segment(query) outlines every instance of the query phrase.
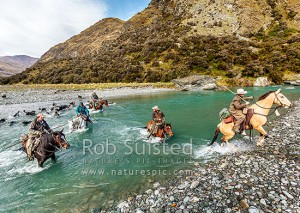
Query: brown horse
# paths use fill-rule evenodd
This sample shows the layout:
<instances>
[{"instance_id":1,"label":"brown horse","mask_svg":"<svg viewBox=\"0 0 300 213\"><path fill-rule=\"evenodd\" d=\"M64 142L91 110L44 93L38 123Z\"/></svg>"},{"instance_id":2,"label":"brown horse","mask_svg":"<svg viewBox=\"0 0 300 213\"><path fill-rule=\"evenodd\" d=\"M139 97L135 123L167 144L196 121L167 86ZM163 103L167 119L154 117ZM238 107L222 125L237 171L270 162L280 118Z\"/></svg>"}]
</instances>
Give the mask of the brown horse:
<instances>
[{"instance_id":1,"label":"brown horse","mask_svg":"<svg viewBox=\"0 0 300 213\"><path fill-rule=\"evenodd\" d=\"M171 137L173 136L172 127L171 123L166 123L168 124L165 124L163 128L159 128L156 134L152 134L154 133L150 134L155 137L166 138L167 138L167 136ZM152 126L153 122L152 120L148 122L146 127L149 133L152 131Z\"/></svg>"},{"instance_id":2,"label":"brown horse","mask_svg":"<svg viewBox=\"0 0 300 213\"><path fill-rule=\"evenodd\" d=\"M71 146L70 145L67 141L64 134L63 135L63 130L55 132L51 134L43 134L40 139L40 142L37 147L33 152L34 157L37 159L39 167L43 167L43 163L48 159L50 158L54 161L56 159L55 154L55 152L63 148L67 149ZM26 143L28 139L28 135L24 135L22 138L22 144L23 150L27 153L26 147Z\"/></svg>"},{"instance_id":3,"label":"brown horse","mask_svg":"<svg viewBox=\"0 0 300 213\"><path fill-rule=\"evenodd\" d=\"M89 109L99 110L103 110L103 105L106 105L104 106L109 107L108 102L107 100L97 100L93 101L90 101L89 105Z\"/></svg>"},{"instance_id":4,"label":"brown horse","mask_svg":"<svg viewBox=\"0 0 300 213\"><path fill-rule=\"evenodd\" d=\"M275 112L278 107L285 107L287 108L291 106L291 102L281 93L281 88L276 91L270 91L260 97L256 103L252 105L247 109L253 109L253 115L250 120L250 127L247 128L248 130L253 128L257 130L260 134L259 141L257 142L257 146L263 146L264 140L269 134L264 130L263 126L267 123L267 117L271 109ZM225 142L230 146L235 147L227 141L234 137L235 133L233 129L234 124L233 122L229 123L225 123L223 119L223 121L217 125L217 128L213 139L209 145L212 145L218 137L219 132L223 132L223 136L221 139L222 143ZM275 108L272 108L273 104L278 104L279 106Z\"/></svg>"}]
</instances>

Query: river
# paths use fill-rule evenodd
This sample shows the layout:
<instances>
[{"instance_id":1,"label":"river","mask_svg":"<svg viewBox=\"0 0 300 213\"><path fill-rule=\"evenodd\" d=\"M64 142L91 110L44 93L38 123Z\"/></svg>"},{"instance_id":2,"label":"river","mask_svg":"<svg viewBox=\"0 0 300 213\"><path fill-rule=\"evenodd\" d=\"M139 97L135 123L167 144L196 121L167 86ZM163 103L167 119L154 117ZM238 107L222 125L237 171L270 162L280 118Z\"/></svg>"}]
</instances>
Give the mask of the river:
<instances>
[{"instance_id":1,"label":"river","mask_svg":"<svg viewBox=\"0 0 300 213\"><path fill-rule=\"evenodd\" d=\"M25 153L18 151L18 145L8 149L4 147L17 142L21 135L28 131L28 126L18 123L10 125L6 122L0 126L1 139L0 144L0 211L7 212L56 212L87 211L116 204L131 195L142 193L156 181L162 182L180 174L180 170L187 172L196 163L204 163L208 160L213 160L215 156L231 151L230 148L222 148L218 146L210 147L205 146L212 139L216 126L219 121L218 112L232 101L233 95L227 91L205 91L201 92L168 92L159 94L132 96L132 97L113 99L116 104L107 108L102 112L92 114L94 125L84 132L70 132L67 125L63 128L68 140L71 145L70 149L56 152L57 162L49 160L44 164L44 168L38 168L36 161L31 162L27 161ZM147 139L147 131L143 128L151 118L151 108L157 104L166 116L167 121L172 123L174 137L170 138L163 144L156 139ZM63 111L59 118L46 115L45 119L51 127L64 124L75 115L75 109ZM11 121L33 120L33 118L23 115L17 119L11 118L12 113L22 108L20 104L0 106L2 117L6 116ZM290 101L300 99L300 87L282 87L282 91ZM267 87L263 88L246 88L256 99L268 91L277 89L279 87ZM23 105L37 110L40 103L28 103ZM247 145L238 138L237 143L242 144L240 149L247 149ZM285 109L278 110L283 114Z\"/></svg>"}]
</instances>

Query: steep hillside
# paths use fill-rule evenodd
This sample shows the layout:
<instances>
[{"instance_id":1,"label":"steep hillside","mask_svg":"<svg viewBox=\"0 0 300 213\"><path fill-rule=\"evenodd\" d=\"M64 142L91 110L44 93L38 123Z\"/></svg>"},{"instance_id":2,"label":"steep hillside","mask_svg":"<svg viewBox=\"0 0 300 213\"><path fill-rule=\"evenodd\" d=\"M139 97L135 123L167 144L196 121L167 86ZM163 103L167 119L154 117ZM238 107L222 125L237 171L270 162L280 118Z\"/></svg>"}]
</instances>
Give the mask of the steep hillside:
<instances>
[{"instance_id":1,"label":"steep hillside","mask_svg":"<svg viewBox=\"0 0 300 213\"><path fill-rule=\"evenodd\" d=\"M283 72L300 72L300 2L296 0L246 0L153 0L147 8L134 16L126 22L112 18L102 20L78 35L71 38L65 42L57 45L46 52L35 66L18 75L8 79L2 80L2 83L14 83L18 82L29 83L43 83L77 83L100 82L145 82L166 81L196 73L217 76L227 76L230 83L247 85L252 83L240 78L246 76L252 78L260 76L267 76L276 83L282 83Z\"/></svg>"},{"instance_id":2,"label":"steep hillside","mask_svg":"<svg viewBox=\"0 0 300 213\"><path fill-rule=\"evenodd\" d=\"M0 57L0 77L6 77L11 76L15 74L19 73L23 71L27 68L31 66L35 63L36 63L38 59L28 56L22 55L19 55L15 56L4 56Z\"/></svg>"}]
</instances>

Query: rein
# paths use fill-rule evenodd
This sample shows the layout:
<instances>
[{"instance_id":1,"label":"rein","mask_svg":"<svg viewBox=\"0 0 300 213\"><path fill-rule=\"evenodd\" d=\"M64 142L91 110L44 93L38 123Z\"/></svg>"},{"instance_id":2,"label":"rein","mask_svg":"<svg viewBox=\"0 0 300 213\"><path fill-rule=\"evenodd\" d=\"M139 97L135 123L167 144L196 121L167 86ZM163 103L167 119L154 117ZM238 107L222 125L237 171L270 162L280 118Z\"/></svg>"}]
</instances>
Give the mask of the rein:
<instances>
[{"instance_id":1,"label":"rein","mask_svg":"<svg viewBox=\"0 0 300 213\"><path fill-rule=\"evenodd\" d=\"M278 108L282 107L283 104L277 96L276 91L275 93L274 91L275 95L273 102L273 104L275 100L277 97L277 99L280 103L282 105L277 106L273 108L274 107L269 108L263 107L257 104L257 101L255 104L259 107L263 109L268 109L272 110L270 109L275 110L270 114L266 115L259 113L255 113L254 111L254 115L255 114L267 117L270 116L275 113L275 112Z\"/></svg>"},{"instance_id":2,"label":"rein","mask_svg":"<svg viewBox=\"0 0 300 213\"><path fill-rule=\"evenodd\" d=\"M45 149L44 147L40 147L43 148L43 151L50 152L50 154L48 155L44 155L47 157L53 156L51 155L57 151L61 151L62 149L63 148L59 148L55 146L51 143L47 142L47 144L55 148L55 150L54 151ZM35 152L42 156L42 154L38 151ZM53 141L56 142L55 139L51 133L51 137L55 140Z\"/></svg>"}]
</instances>

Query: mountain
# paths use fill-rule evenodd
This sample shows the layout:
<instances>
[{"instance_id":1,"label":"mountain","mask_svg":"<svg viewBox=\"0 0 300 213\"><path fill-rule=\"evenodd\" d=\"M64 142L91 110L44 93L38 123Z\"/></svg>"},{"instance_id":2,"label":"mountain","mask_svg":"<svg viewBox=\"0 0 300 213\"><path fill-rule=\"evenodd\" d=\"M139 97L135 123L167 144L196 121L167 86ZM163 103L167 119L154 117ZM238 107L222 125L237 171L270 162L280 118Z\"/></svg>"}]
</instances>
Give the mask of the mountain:
<instances>
[{"instance_id":1,"label":"mountain","mask_svg":"<svg viewBox=\"0 0 300 213\"><path fill-rule=\"evenodd\" d=\"M19 73L23 71L27 68L31 66L35 63L37 62L38 58L34 58L29 56L23 55L17 55L15 56L4 56L0 57L0 77L6 77L11 76L15 74Z\"/></svg>"},{"instance_id":2,"label":"mountain","mask_svg":"<svg viewBox=\"0 0 300 213\"><path fill-rule=\"evenodd\" d=\"M20 74L4 79L1 83L78 83L101 82L146 82L165 81L194 74L201 74L225 77L230 84L247 85L254 79L260 76L268 76L274 83L281 83L285 72L291 73L300 72L300 0L189 0L152 0L146 9L134 16L126 22L115 18L109 18L101 20L86 30L62 43L55 46L45 53L35 65ZM247 77L247 81L242 77Z\"/></svg>"}]
</instances>

